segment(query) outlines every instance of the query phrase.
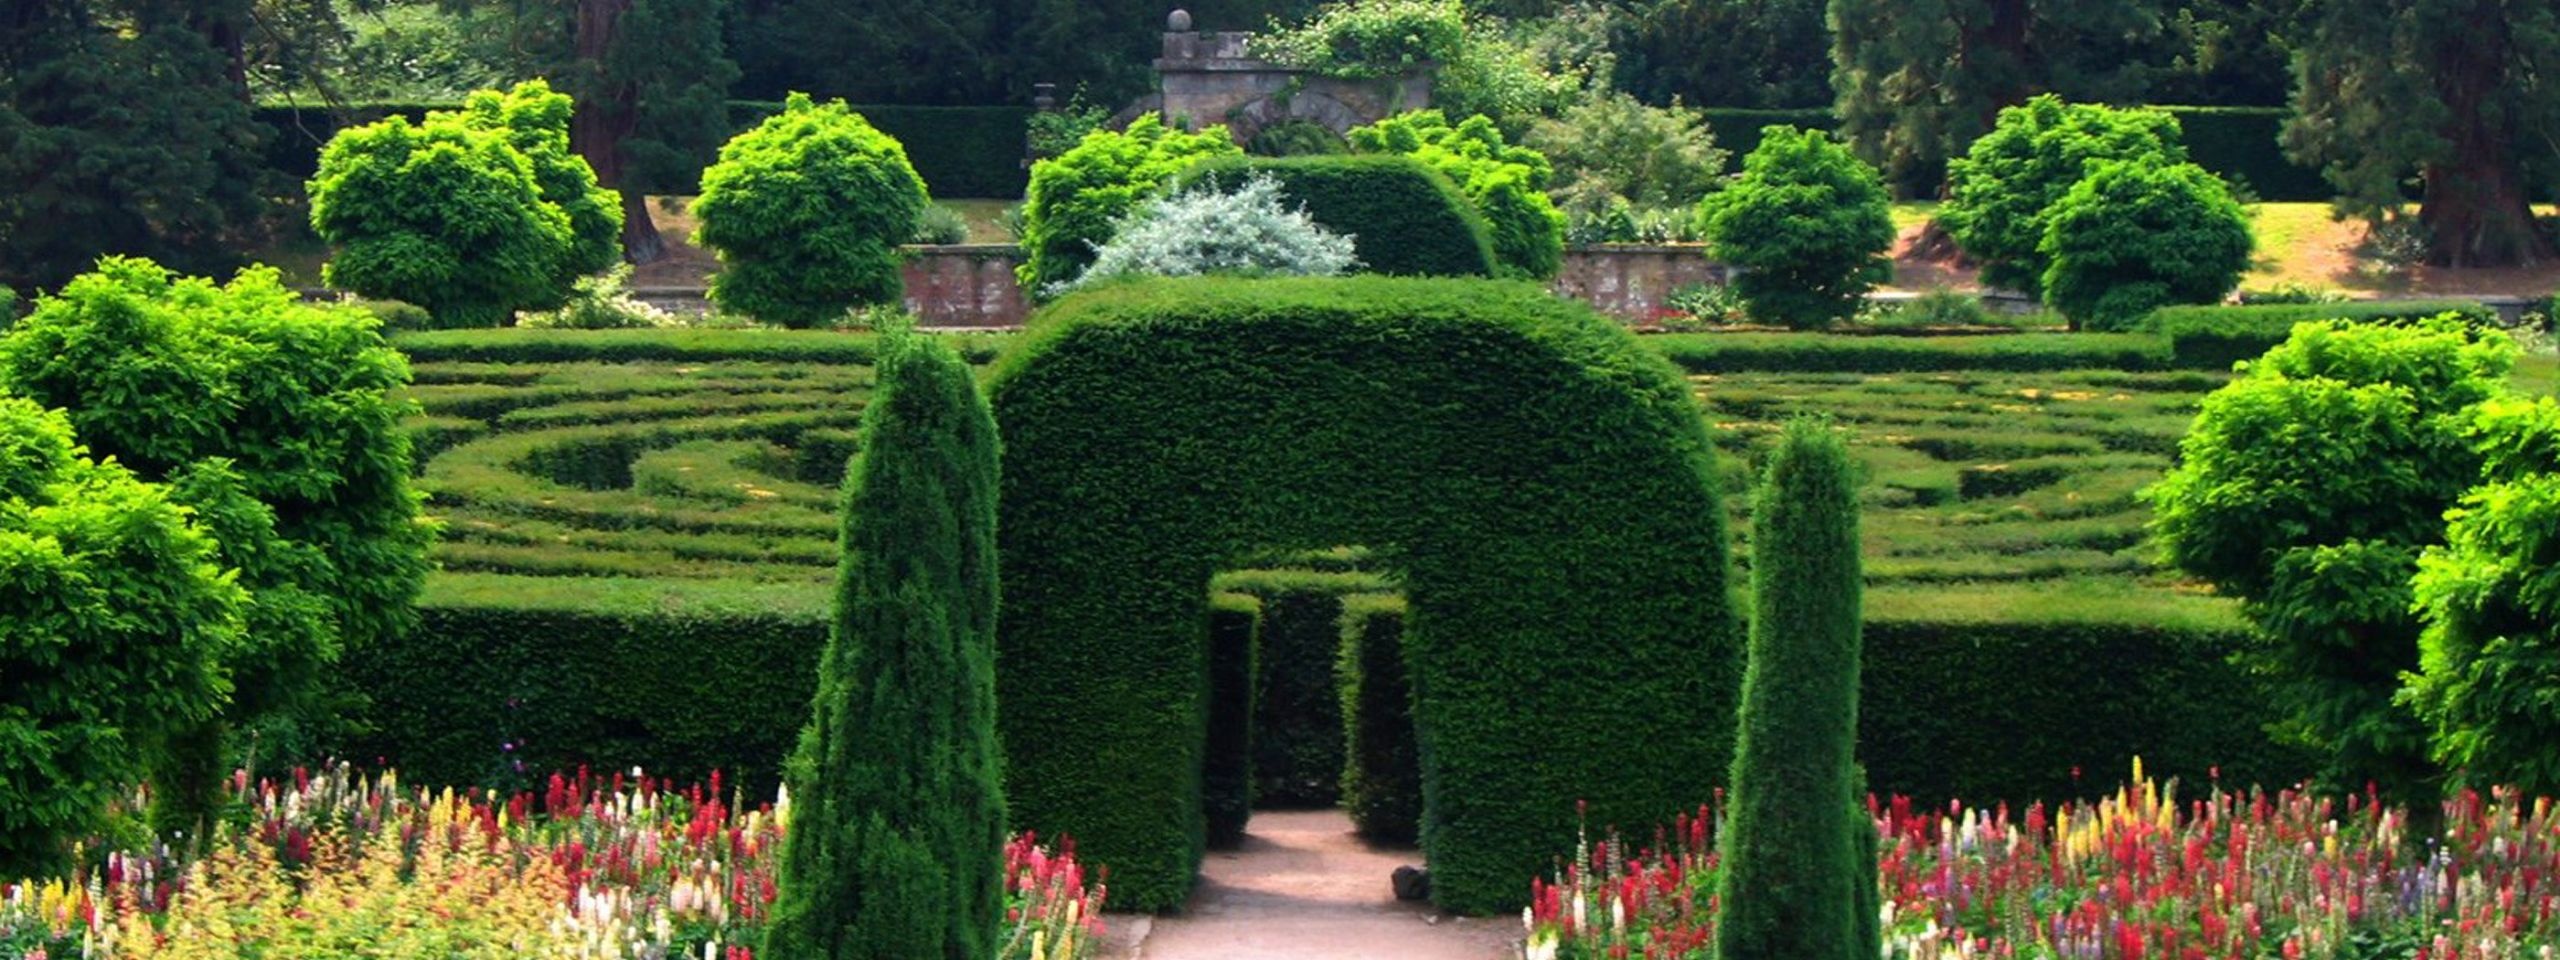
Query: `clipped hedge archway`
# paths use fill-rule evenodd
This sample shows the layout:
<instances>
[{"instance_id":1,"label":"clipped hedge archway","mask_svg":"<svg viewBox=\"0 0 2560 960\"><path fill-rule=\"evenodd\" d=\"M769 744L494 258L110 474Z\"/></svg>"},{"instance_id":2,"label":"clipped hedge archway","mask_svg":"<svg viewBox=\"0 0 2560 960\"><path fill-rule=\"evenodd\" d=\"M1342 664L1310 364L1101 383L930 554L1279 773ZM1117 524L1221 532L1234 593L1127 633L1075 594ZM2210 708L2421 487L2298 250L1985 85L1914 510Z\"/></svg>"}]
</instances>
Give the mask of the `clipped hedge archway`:
<instances>
[{"instance_id":1,"label":"clipped hedge archway","mask_svg":"<svg viewBox=\"0 0 2560 960\"><path fill-rule=\"evenodd\" d=\"M1410 610L1408 653L1424 779L1423 843L1439 904L1465 913L1517 908L1532 877L1572 844L1579 801L1593 825L1654 823L1706 799L1728 765L1739 659L1727 584L1723 512L1702 417L1675 368L1589 309L1524 283L1363 277L1337 280L1194 279L1121 284L1060 300L997 371L991 393L1005 450L999 541L1004 598L999 630L999 711L1010 803L1018 826L1073 835L1087 860L1108 865L1114 905L1163 910L1184 902L1203 854L1201 779L1206 721L1208 585L1212 573L1250 550L1366 544L1402 574Z\"/></svg>"}]
</instances>

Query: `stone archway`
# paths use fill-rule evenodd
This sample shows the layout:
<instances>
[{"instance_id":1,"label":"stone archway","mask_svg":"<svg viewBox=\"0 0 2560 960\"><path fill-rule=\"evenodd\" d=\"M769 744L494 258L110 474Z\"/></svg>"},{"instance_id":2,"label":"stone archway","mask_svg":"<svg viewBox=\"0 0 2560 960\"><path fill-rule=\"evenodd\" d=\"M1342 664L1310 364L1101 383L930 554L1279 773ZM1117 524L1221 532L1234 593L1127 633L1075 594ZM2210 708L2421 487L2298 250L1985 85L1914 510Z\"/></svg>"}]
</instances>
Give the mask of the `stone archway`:
<instances>
[{"instance_id":1,"label":"stone archway","mask_svg":"<svg viewBox=\"0 0 2560 960\"><path fill-rule=\"evenodd\" d=\"M1516 908L1529 880L1573 841L1578 803L1594 824L1656 822L1706 800L1727 765L1739 664L1727 594L1723 507L1704 422L1680 374L1607 319L1526 283L1364 277L1335 280L1185 280L1131 284L1066 298L1034 320L1033 342L1008 357L991 388L1005 453L998 545L1004 594L997 675L1010 804L1019 827L1074 836L1087 859L1110 866L1113 902L1146 910L1181 906L1201 861L1209 651L1207 589L1213 571L1257 550L1364 543L1400 572L1410 612L1405 644L1422 766L1422 842L1439 904L1464 913Z\"/></svg>"}]
</instances>

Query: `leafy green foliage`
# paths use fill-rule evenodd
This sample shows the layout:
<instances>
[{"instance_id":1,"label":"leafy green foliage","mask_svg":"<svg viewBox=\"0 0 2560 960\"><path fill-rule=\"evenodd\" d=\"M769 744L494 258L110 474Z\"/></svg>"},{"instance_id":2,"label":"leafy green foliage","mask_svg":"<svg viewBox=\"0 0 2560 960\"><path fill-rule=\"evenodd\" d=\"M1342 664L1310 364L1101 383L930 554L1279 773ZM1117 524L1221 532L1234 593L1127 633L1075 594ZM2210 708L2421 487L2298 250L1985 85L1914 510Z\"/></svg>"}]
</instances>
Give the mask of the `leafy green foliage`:
<instances>
[{"instance_id":1,"label":"leafy green foliage","mask_svg":"<svg viewBox=\"0 0 2560 960\"><path fill-rule=\"evenodd\" d=\"M762 953L779 958L977 958L993 956L1003 911L1004 800L999 777L995 698L997 428L967 366L947 347L918 334L891 334L880 364L880 382L864 415L863 449L848 469L834 629L820 663L812 717L787 771L795 807L778 877L781 891Z\"/></svg>"},{"instance_id":2,"label":"leafy green foliage","mask_svg":"<svg viewBox=\"0 0 2560 960\"><path fill-rule=\"evenodd\" d=\"M10 678L0 705L0 874L44 877L70 865L70 843L100 830L110 804L159 765L167 740L216 714L231 689L222 664L240 641L242 591L218 571L214 543L161 488L139 482L121 466L93 461L74 441L68 419L25 399L0 396L0 672Z\"/></svg>"},{"instance_id":3,"label":"leafy green foliage","mask_svg":"<svg viewBox=\"0 0 2560 960\"><path fill-rule=\"evenodd\" d=\"M1865 818L1856 762L1862 619L1857 480L1847 446L1830 424L1799 419L1785 429L1754 501L1752 580L1753 604L1727 817L1719 839L1722 865L1715 956L1721 960L1868 960L1881 954L1872 923L1858 916L1875 882L1872 863L1860 863L1861 844L1872 850L1874 825Z\"/></svg>"},{"instance_id":4,"label":"leafy green foliage","mask_svg":"<svg viewBox=\"0 0 2560 960\"><path fill-rule=\"evenodd\" d=\"M703 192L691 208L702 223L695 240L717 252L723 267L710 288L711 300L722 309L795 328L822 326L857 306L894 302L901 292L898 245L908 240L930 198L898 141L878 131L839 100L820 105L804 94L793 94L782 112L730 141L701 179Z\"/></svg>"},{"instance_id":5,"label":"leafy green foliage","mask_svg":"<svg viewBox=\"0 0 2560 960\"><path fill-rule=\"evenodd\" d=\"M400 420L411 411L406 361L383 343L371 313L353 306L304 304L269 268L244 271L228 285L175 276L148 261L110 259L47 299L0 341L0 389L63 410L84 445L151 481L171 484L170 498L193 509L216 543L216 557L249 589L246 640L224 660L237 677L239 696L223 719L235 724L301 711L326 712L327 668L346 649L381 641L411 626L433 528L421 518L421 498L411 487L411 450ZM194 764L216 766L220 756L198 756Z\"/></svg>"},{"instance_id":6,"label":"leafy green foliage","mask_svg":"<svg viewBox=\"0 0 2560 960\"><path fill-rule=\"evenodd\" d=\"M2560 788L2560 766L2549 747L2560 728L2551 693L2560 679L2560 594L2554 591L2555 534L2560 534L2560 402L2544 398L2491 400L2478 408L2466 434L2483 460L2483 484L2468 491L2448 515L2444 545L2430 547L2419 560L2413 591L2425 629L2420 641L2420 666L2403 697L2429 725L2435 758L2477 784L2515 787L2535 796Z\"/></svg>"},{"instance_id":7,"label":"leafy green foliage","mask_svg":"<svg viewBox=\"0 0 2560 960\"><path fill-rule=\"evenodd\" d=\"M1069 151L1034 164L1025 202L1023 244L1029 256L1018 272L1024 288L1037 291L1074 280L1088 267L1119 221L1157 191L1166 180L1202 158L1241 154L1221 125L1193 134L1170 129L1153 113L1140 116L1123 131L1095 131Z\"/></svg>"},{"instance_id":8,"label":"leafy green foliage","mask_svg":"<svg viewBox=\"0 0 2560 960\"><path fill-rule=\"evenodd\" d=\"M425 307L446 327L501 326L517 309L556 303L567 291L566 265L575 262L577 241L568 212L543 199L533 163L498 131L457 122L453 113L434 113L418 126L399 116L337 133L323 151L318 172L310 184L312 226L336 251L322 273L328 284L371 297L402 300Z\"/></svg>"},{"instance_id":9,"label":"leafy green foliage","mask_svg":"<svg viewBox=\"0 0 2560 960\"><path fill-rule=\"evenodd\" d=\"M2102 161L2154 160L2167 165L2186 161L2177 120L2157 111L2068 102L2048 94L2000 111L1996 125L1949 165L1949 196L1935 216L1968 255L1983 263L1983 281L1991 286L2040 294L2051 258L2041 250L2056 204Z\"/></svg>"},{"instance_id":10,"label":"leafy green foliage","mask_svg":"<svg viewBox=\"0 0 2560 960\"><path fill-rule=\"evenodd\" d=\"M1565 219L1545 192L1554 176L1552 164L1535 149L1508 144L1493 120L1479 113L1452 127L1437 109L1400 114L1350 131L1346 135L1357 152L1410 156L1450 178L1487 222L1500 276L1519 279L1544 279L1554 276L1561 266Z\"/></svg>"},{"instance_id":11,"label":"leafy green foliage","mask_svg":"<svg viewBox=\"0 0 2560 960\"><path fill-rule=\"evenodd\" d=\"M1802 328L1821 327L1853 315L1869 289L1890 277L1893 234L1888 198L1875 171L1821 132L1771 127L1745 162L1744 171L1732 185L1700 202L1700 217L1714 257L1742 271L1732 282L1755 320Z\"/></svg>"},{"instance_id":12,"label":"leafy green foliage","mask_svg":"<svg viewBox=\"0 0 2560 960\"><path fill-rule=\"evenodd\" d=\"M529 162L540 199L568 215L571 244L552 276L556 299L526 305L545 310L564 302L577 278L600 272L621 260L622 198L617 192L599 187L594 169L570 148L569 131L573 105L570 96L553 91L545 80L533 79L505 91L481 90L467 97L455 120L466 128L496 133ZM427 123L436 123L440 117L430 114Z\"/></svg>"},{"instance_id":13,"label":"leafy green foliage","mask_svg":"<svg viewBox=\"0 0 2560 960\"><path fill-rule=\"evenodd\" d=\"M1595 91L1553 118L1534 122L1522 143L1550 160L1555 171L1550 192L1565 209L1598 209L1617 199L1637 208L1690 207L1717 185L1728 159L1697 111L1678 105L1655 108L1621 92Z\"/></svg>"},{"instance_id":14,"label":"leafy green foliage","mask_svg":"<svg viewBox=\"0 0 2560 960\"><path fill-rule=\"evenodd\" d=\"M2393 215L2406 199L2406 181L2414 168L2424 189L2418 219L2428 236L2428 262L2448 266L2504 266L2555 257L2554 242L2536 225L2529 204L2560 156L2560 145L2534 133L2560 121L2560 87L2543 81L2560 68L2560 9L2526 0L2429 0L2383 5L2336 0L2306 3L2296 52L2293 116L2283 132L2289 153L2323 172L2338 192L2338 210L2375 221Z\"/></svg>"},{"instance_id":15,"label":"leafy green foliage","mask_svg":"<svg viewBox=\"0 0 2560 960\"><path fill-rule=\"evenodd\" d=\"M1823 108L1832 105L1830 31L1825 22L1826 0L1659 0L1633 6L1613 36L1613 85L1650 103L1692 103L1744 108ZM1700 56L1700 38L1714 38L1716 55Z\"/></svg>"},{"instance_id":16,"label":"leafy green foliage","mask_svg":"<svg viewBox=\"0 0 2560 960\"><path fill-rule=\"evenodd\" d=\"M1255 37L1253 53L1274 62L1337 77L1364 78L1391 77L1463 59L1468 38L1467 10L1459 0L1354 0L1327 4L1300 26L1272 29Z\"/></svg>"},{"instance_id":17,"label":"leafy green foliage","mask_svg":"<svg viewBox=\"0 0 2560 960\"><path fill-rule=\"evenodd\" d=\"M2397 798L2424 798L2432 787L2424 730L2407 710L2392 703L2402 672L2418 666L2418 632L2410 586L2420 549L2443 542L2445 510L2479 477L2481 459L2463 436L2473 406L2500 394L2518 348L2501 333L2481 333L2448 317L2408 328L2307 322L2230 385L2208 396L2181 447L2181 463L2145 494L2156 508L2152 526L2166 561L2239 599L2267 637L2251 653L2286 681L2294 731L2326 754L2334 782L2351 788L2372 779Z\"/></svg>"},{"instance_id":18,"label":"leafy green foliage","mask_svg":"<svg viewBox=\"0 0 2560 960\"><path fill-rule=\"evenodd\" d=\"M1292 119L1267 126L1256 133L1246 145L1246 152L1254 156L1275 157L1334 155L1350 152L1346 138L1322 124L1312 121Z\"/></svg>"},{"instance_id":19,"label":"leafy green foliage","mask_svg":"<svg viewBox=\"0 0 2560 960\"><path fill-rule=\"evenodd\" d=\"M2218 177L2191 163L2165 164L2153 160L2101 162L2046 212L2047 232L2038 252L2049 261L2042 285L2046 302L2084 329L2123 329L2167 303L2216 303L2235 288L2247 269L2254 241L2249 216Z\"/></svg>"},{"instance_id":20,"label":"leafy green foliage","mask_svg":"<svg viewBox=\"0 0 2560 960\"><path fill-rule=\"evenodd\" d=\"M2156 309L2140 326L2166 338L2179 366L2226 369L2238 361L2253 359L2286 341L2296 326L2304 321L2333 320L2404 326L2443 314L2457 315L2468 325L2482 329L2495 323L2496 312L2475 301L2423 300L2415 301L2372 301L2332 304L2246 304L2234 306L2169 306Z\"/></svg>"},{"instance_id":21,"label":"leafy green foliage","mask_svg":"<svg viewBox=\"0 0 2560 960\"><path fill-rule=\"evenodd\" d=\"M992 391L1006 452L999 540L1007 611L999 626L999 688L1011 805L1021 826L1076 836L1081 854L1113 865L1113 902L1150 910L1183 902L1205 842L1201 787L1209 660L1203 608L1211 571L1259 551L1367 544L1400 568L1414 615L1409 634L1424 803L1421 835L1441 905L1468 912L1518 906L1521 879L1572 838L1577 797L1603 822L1638 822L1698 803L1727 764L1737 670L1724 582L1723 516L1704 423L1679 374L1613 323L1528 283L1359 277L1336 279L1153 279L1064 297L1045 314L1033 341L1004 358ZM1523 764L1520 744L1555 740L1587 745Z\"/></svg>"},{"instance_id":22,"label":"leafy green foliage","mask_svg":"<svg viewBox=\"0 0 2560 960\"><path fill-rule=\"evenodd\" d=\"M48 0L14 4L0 31L0 176L10 185L6 203L0 203L0 283L26 290L57 287L107 254L152 255L206 270L238 263L228 250L265 215L273 179L259 167L259 148L266 135L226 79L222 57L168 5L142 11L108 0Z\"/></svg>"},{"instance_id":23,"label":"leafy green foliage","mask_svg":"<svg viewBox=\"0 0 2560 960\"><path fill-rule=\"evenodd\" d=\"M1216 273L1281 276L1333 276L1358 266L1352 238L1321 228L1304 209L1284 208L1279 181L1258 174L1231 191L1222 190L1213 182L1149 200L1115 230L1113 238L1101 247L1092 266L1069 286L1078 287L1129 276L1191 276Z\"/></svg>"},{"instance_id":24,"label":"leafy green foliage","mask_svg":"<svg viewBox=\"0 0 2560 960\"><path fill-rule=\"evenodd\" d=\"M1445 177L1410 157L1357 155L1290 158L1224 157L1198 162L1175 180L1185 189L1197 184L1228 185L1265 175L1279 182L1281 202L1304 211L1321 228L1350 238L1361 271L1394 275L1447 276L1490 276L1495 270L1489 231L1483 219Z\"/></svg>"}]
</instances>

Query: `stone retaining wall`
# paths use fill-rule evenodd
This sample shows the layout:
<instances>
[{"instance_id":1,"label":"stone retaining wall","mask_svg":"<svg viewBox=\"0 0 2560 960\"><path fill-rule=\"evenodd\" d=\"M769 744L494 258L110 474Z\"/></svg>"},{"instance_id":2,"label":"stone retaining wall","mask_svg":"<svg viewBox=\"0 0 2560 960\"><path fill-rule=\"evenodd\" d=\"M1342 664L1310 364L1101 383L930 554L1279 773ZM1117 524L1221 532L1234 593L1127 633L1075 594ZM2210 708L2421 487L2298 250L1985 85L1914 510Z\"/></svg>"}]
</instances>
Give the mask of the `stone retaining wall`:
<instances>
[{"instance_id":1,"label":"stone retaining wall","mask_svg":"<svg viewBox=\"0 0 2560 960\"><path fill-rule=\"evenodd\" d=\"M1026 259L1021 247L1010 244L964 244L905 247L907 258L902 269L906 306L922 327L1017 327L1028 317L1029 303L1016 278L1015 267Z\"/></svg>"},{"instance_id":2,"label":"stone retaining wall","mask_svg":"<svg viewBox=\"0 0 2560 960\"><path fill-rule=\"evenodd\" d=\"M1561 270L1550 286L1559 294L1588 303L1602 312L1623 321L1642 322L1656 319L1666 297L1685 286L1725 283L1728 270L1707 258L1703 245L1687 244L1645 245L1632 244L1572 245L1564 253Z\"/></svg>"}]
</instances>

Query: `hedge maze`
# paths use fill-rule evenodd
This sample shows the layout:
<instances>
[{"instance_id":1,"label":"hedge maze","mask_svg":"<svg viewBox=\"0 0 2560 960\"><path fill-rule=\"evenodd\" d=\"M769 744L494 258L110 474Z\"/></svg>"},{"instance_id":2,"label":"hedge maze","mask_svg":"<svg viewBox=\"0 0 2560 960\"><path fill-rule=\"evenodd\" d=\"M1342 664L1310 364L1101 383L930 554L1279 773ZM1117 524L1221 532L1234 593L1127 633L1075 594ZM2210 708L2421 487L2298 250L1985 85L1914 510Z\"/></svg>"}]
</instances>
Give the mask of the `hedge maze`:
<instances>
[{"instance_id":1,"label":"hedge maze","mask_svg":"<svg viewBox=\"0 0 2560 960\"><path fill-rule=\"evenodd\" d=\"M871 382L871 337L821 331L505 331L410 333L395 340L416 368L422 484L445 531L418 634L350 660L374 696L375 739L361 747L425 778L506 783L516 759L535 771L587 763L693 777L724 767L737 782L769 787L809 700L835 558L837 486ZM1699 333L1634 340L1671 362L1703 429L1733 557L1747 557L1746 481L1780 424L1795 413L1827 413L1847 426L1862 475L1869 652L1860 737L1874 788L1921 800L2058 798L2109 786L2075 781L2070 770L2117 771L2136 753L2163 773L2273 781L2301 773L2301 759L2266 742L2263 690L2222 660L2243 629L2226 602L2173 591L2143 543L2146 511L2134 494L2161 474L2200 397L2230 376L2210 358L2181 362L2168 335L1934 337ZM1204 618L1213 650L1198 778L1198 831L1147 842L1154 862L1178 872L1200 843L1234 838L1255 805L1342 802L1364 833L1388 839L1429 836L1403 649L1431 633L1431 612L1393 538L1346 528L1185 563L1171 596ZM1326 494L1358 502L1371 483L1519 469L1538 457L1505 438L1416 468L1306 442L1270 446L1279 463L1343 462ZM1388 408L1407 418L1439 415L1480 384L1509 376L1501 350L1374 329L1363 347L1463 371ZM1008 611L1069 610L1116 624L1142 619L1128 606L1081 607L1007 583ZM1175 903L1179 879L1142 889L1145 865L1115 864L1115 894ZM984 376L1034 335L962 341ZM1258 414L1306 433L1328 421L1282 403ZM1129 404L1173 394L1116 387L1074 405ZM1056 770L1059 795L1099 793L1092 775ZM1517 835L1570 824L1570 796ZM1601 811L1594 819L1648 824L1658 813ZM1204 350L1179 357L1187 374L1214 368ZM1244 500L1279 496L1269 487L1218 487ZM2137 691L2117 682L2136 663L2151 685ZM1130 735L1125 750L1159 751L1154 735ZM1095 507L1054 519L1067 524L1113 514ZM1505 898L1522 889L1515 879L1481 885ZM1127 687L1090 696L1117 702L1141 698ZM1665 561L1647 578L1693 574ZM1617 745L1616 732L1575 741ZM1016 454L1037 438L1008 436Z\"/></svg>"}]
</instances>

